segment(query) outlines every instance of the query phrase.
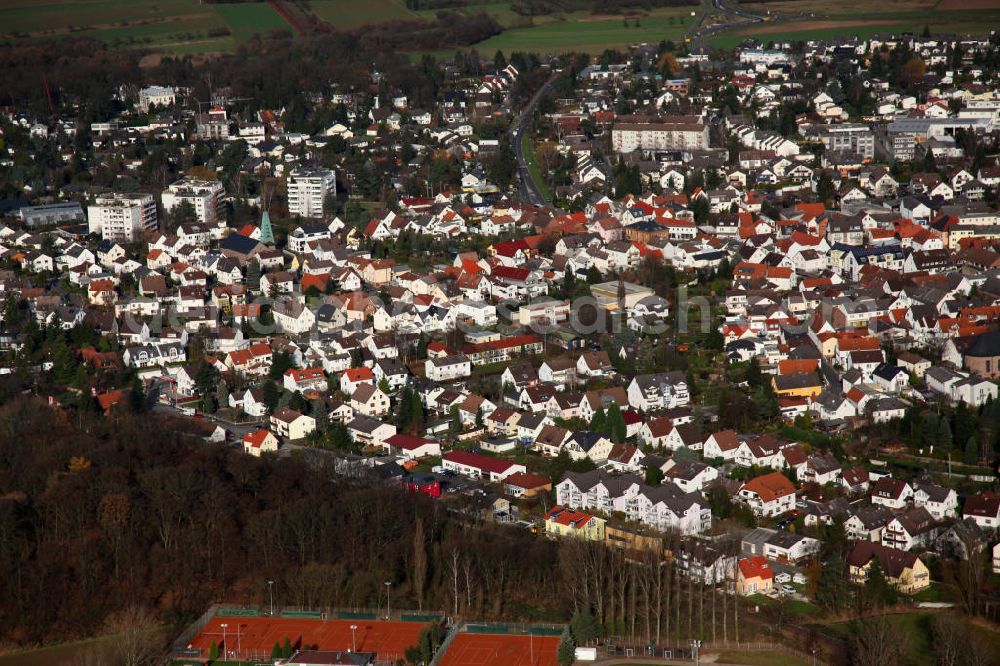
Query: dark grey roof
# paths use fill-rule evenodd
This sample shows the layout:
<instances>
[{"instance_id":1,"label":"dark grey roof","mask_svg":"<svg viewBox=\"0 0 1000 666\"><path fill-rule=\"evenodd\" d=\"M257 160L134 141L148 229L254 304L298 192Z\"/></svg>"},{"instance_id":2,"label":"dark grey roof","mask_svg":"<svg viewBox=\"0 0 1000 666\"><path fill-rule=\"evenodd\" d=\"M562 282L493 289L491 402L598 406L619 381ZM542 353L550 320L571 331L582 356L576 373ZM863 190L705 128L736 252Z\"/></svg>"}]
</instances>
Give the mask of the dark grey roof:
<instances>
[{"instance_id":1,"label":"dark grey roof","mask_svg":"<svg viewBox=\"0 0 1000 666\"><path fill-rule=\"evenodd\" d=\"M259 244L256 240L238 233L231 233L224 239L220 245L221 249L239 253L246 255L250 254Z\"/></svg>"},{"instance_id":2,"label":"dark grey roof","mask_svg":"<svg viewBox=\"0 0 1000 666\"><path fill-rule=\"evenodd\" d=\"M965 353L966 356L979 357L991 357L1000 356L1000 331L990 331L979 335L974 342Z\"/></svg>"}]
</instances>

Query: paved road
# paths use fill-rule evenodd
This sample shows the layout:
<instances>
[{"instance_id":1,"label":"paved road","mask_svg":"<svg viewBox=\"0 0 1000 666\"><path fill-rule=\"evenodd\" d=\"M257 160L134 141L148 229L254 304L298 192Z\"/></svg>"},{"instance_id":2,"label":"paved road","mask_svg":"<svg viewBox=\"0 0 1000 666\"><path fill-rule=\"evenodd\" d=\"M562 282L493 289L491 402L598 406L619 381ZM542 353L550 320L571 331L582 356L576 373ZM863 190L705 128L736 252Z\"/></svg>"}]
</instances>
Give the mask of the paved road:
<instances>
[{"instance_id":1,"label":"paved road","mask_svg":"<svg viewBox=\"0 0 1000 666\"><path fill-rule=\"evenodd\" d=\"M556 71L535 94L528 103L518 118L510 134L510 138L517 162L518 190L521 202L542 206L552 204L546 198L538 184L532 178L523 149L523 139L525 131L529 128L532 121L534 111L542 97L546 94L560 72Z\"/></svg>"},{"instance_id":2,"label":"paved road","mask_svg":"<svg viewBox=\"0 0 1000 666\"><path fill-rule=\"evenodd\" d=\"M702 0L701 15L693 25L693 32L689 31L692 46L704 46L708 38L731 29L745 26L749 24L765 21L765 17L742 10L736 9L726 4L725 0ZM730 23L716 23L705 27L701 27L707 17L709 10L734 16L742 20Z\"/></svg>"}]
</instances>

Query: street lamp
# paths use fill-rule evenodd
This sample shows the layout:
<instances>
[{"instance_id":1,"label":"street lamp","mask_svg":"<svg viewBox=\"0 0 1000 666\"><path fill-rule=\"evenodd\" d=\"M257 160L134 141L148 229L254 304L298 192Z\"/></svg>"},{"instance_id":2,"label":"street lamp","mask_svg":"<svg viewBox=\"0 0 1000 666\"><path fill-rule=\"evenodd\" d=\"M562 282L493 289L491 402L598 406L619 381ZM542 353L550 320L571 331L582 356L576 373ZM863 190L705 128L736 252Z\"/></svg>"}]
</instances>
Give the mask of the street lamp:
<instances>
[{"instance_id":1,"label":"street lamp","mask_svg":"<svg viewBox=\"0 0 1000 666\"><path fill-rule=\"evenodd\" d=\"M274 580L268 580L269 599L270 603L270 614L273 618L273 586Z\"/></svg>"},{"instance_id":2,"label":"street lamp","mask_svg":"<svg viewBox=\"0 0 1000 666\"><path fill-rule=\"evenodd\" d=\"M700 657L699 650L702 644L701 640L696 639L691 641L692 646L693 658L695 662L696 666L700 663Z\"/></svg>"},{"instance_id":3,"label":"street lamp","mask_svg":"<svg viewBox=\"0 0 1000 666\"><path fill-rule=\"evenodd\" d=\"M356 652L355 632L358 627L354 624L353 623L350 627L352 634L352 652Z\"/></svg>"},{"instance_id":4,"label":"street lamp","mask_svg":"<svg viewBox=\"0 0 1000 666\"><path fill-rule=\"evenodd\" d=\"M390 606L390 597L391 581L385 581L384 585L386 586L387 594L387 609L386 620L389 620L391 615Z\"/></svg>"},{"instance_id":5,"label":"street lamp","mask_svg":"<svg viewBox=\"0 0 1000 666\"><path fill-rule=\"evenodd\" d=\"M223 639L222 643L223 649L223 658L225 658L227 649L226 642L226 630L229 624L223 623L220 625L223 631Z\"/></svg>"}]
</instances>

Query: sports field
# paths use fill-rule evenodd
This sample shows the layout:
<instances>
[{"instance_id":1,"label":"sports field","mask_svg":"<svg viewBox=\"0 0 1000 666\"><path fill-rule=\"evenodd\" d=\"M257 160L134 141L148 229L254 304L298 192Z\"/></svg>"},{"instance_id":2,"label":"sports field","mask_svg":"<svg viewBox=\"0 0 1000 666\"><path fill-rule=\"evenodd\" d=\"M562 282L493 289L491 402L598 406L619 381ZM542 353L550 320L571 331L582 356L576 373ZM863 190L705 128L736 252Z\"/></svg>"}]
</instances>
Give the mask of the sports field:
<instances>
[{"instance_id":1,"label":"sports field","mask_svg":"<svg viewBox=\"0 0 1000 666\"><path fill-rule=\"evenodd\" d=\"M287 637L294 648L313 647L321 650L375 652L381 661L395 661L402 658L407 649L417 644L420 633L430 624L419 622L397 622L374 620L325 620L302 618L221 616L216 614L194 637L187 646L177 646L189 650L199 650L202 656L207 655L213 641L219 648L220 655L242 659L268 658L275 643L283 644ZM355 626L353 644L351 625Z\"/></svg>"},{"instance_id":2,"label":"sports field","mask_svg":"<svg viewBox=\"0 0 1000 666\"><path fill-rule=\"evenodd\" d=\"M559 637L549 636L504 635L463 633L457 635L439 662L440 666L557 666L557 652Z\"/></svg>"}]
</instances>

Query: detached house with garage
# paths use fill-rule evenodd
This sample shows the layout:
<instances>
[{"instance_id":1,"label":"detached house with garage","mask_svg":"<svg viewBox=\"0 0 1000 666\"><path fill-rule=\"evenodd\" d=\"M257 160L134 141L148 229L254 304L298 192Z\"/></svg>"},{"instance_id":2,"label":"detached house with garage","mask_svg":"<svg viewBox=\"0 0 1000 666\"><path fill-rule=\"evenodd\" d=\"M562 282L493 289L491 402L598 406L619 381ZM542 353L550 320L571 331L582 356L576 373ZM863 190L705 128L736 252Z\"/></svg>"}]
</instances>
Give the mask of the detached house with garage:
<instances>
[{"instance_id":1,"label":"detached house with garage","mask_svg":"<svg viewBox=\"0 0 1000 666\"><path fill-rule=\"evenodd\" d=\"M765 594L773 588L774 582L774 574L765 556L759 555L742 559L738 561L734 575L736 592L741 595L748 596L760 593Z\"/></svg>"}]
</instances>

